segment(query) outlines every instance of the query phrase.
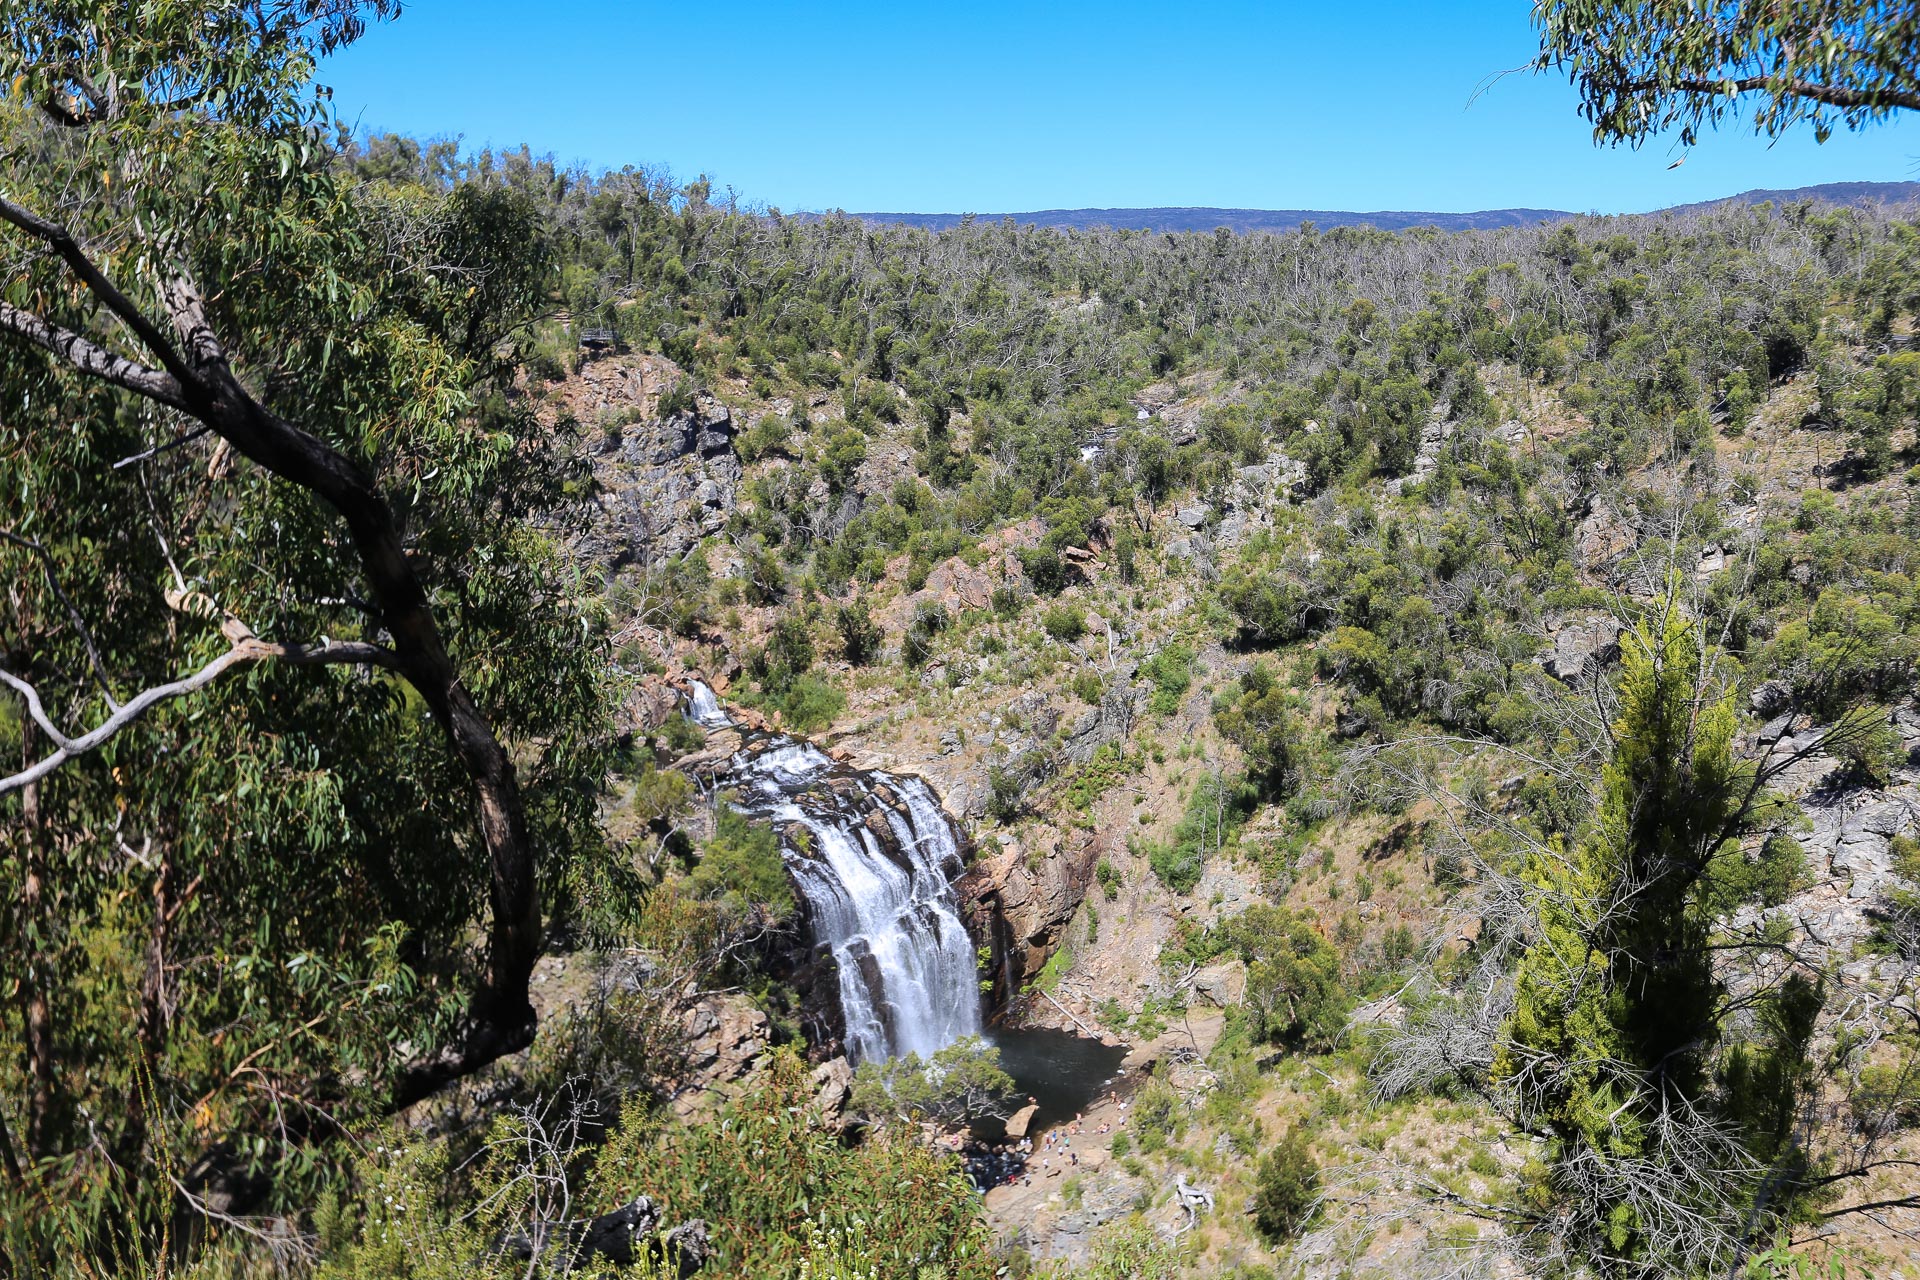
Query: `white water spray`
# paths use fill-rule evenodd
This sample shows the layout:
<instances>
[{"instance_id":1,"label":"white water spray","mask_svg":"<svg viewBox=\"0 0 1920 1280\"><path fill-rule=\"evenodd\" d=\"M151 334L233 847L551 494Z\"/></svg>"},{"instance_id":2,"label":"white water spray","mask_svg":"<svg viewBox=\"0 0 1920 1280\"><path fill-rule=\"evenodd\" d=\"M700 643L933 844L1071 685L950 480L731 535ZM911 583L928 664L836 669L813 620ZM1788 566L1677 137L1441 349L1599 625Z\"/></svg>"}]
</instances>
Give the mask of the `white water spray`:
<instances>
[{"instance_id":1,"label":"white water spray","mask_svg":"<svg viewBox=\"0 0 1920 1280\"><path fill-rule=\"evenodd\" d=\"M848 769L806 742L772 734L759 749L735 757L732 779L739 808L775 823L790 874L807 902L816 942L830 949L836 963L848 1053L857 1062L915 1053L924 1057L983 1028L974 948L958 912L951 882L964 867L952 823L922 779ZM688 715L709 729L732 724L710 688L693 682ZM791 836L795 828L807 832L802 849Z\"/></svg>"}]
</instances>

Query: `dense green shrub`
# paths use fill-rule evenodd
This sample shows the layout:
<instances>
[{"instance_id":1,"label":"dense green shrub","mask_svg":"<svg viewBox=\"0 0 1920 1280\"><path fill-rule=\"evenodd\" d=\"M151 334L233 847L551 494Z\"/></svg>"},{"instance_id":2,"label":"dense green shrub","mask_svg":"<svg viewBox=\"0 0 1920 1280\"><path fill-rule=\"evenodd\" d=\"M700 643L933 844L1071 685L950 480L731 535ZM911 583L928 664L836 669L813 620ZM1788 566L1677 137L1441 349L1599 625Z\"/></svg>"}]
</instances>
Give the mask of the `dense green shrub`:
<instances>
[{"instance_id":1,"label":"dense green shrub","mask_svg":"<svg viewBox=\"0 0 1920 1280\"><path fill-rule=\"evenodd\" d=\"M989 816L1003 823L1011 823L1025 811L1026 782L1018 768L993 765L988 770L989 793L986 806Z\"/></svg>"},{"instance_id":2,"label":"dense green shrub","mask_svg":"<svg viewBox=\"0 0 1920 1280\"><path fill-rule=\"evenodd\" d=\"M1024 572L1033 589L1040 594L1050 596L1057 595L1067 585L1068 571L1066 563L1055 550L1047 547L1020 551L1019 558Z\"/></svg>"},{"instance_id":3,"label":"dense green shrub","mask_svg":"<svg viewBox=\"0 0 1920 1280\"><path fill-rule=\"evenodd\" d=\"M1283 689L1269 667L1258 662L1241 677L1239 697L1227 700L1215 712L1215 721L1224 737L1242 748L1250 775L1258 780L1264 792L1272 798L1283 799L1292 791L1300 770L1300 747L1295 720L1296 699Z\"/></svg>"},{"instance_id":4,"label":"dense green shrub","mask_svg":"<svg viewBox=\"0 0 1920 1280\"><path fill-rule=\"evenodd\" d=\"M850 603L839 606L835 614L835 622L846 660L857 667L873 660L877 655L884 637L880 628L873 620L866 599L858 599Z\"/></svg>"},{"instance_id":5,"label":"dense green shrub","mask_svg":"<svg viewBox=\"0 0 1920 1280\"><path fill-rule=\"evenodd\" d=\"M1084 610L1076 606L1063 604L1049 607L1043 614L1043 626L1048 635L1061 642L1073 642L1085 635L1086 625Z\"/></svg>"},{"instance_id":6,"label":"dense green shrub","mask_svg":"<svg viewBox=\"0 0 1920 1280\"><path fill-rule=\"evenodd\" d=\"M1714 856L1701 885L1702 902L1711 910L1724 913L1750 901L1769 907L1780 906L1787 898L1810 883L1806 855L1799 843L1790 834L1777 833L1767 837L1752 859L1734 842Z\"/></svg>"},{"instance_id":7,"label":"dense green shrub","mask_svg":"<svg viewBox=\"0 0 1920 1280\"><path fill-rule=\"evenodd\" d=\"M816 656L810 628L805 618L792 614L784 614L777 620L765 647L759 666L759 678L768 692L777 694L783 692L798 678L811 670Z\"/></svg>"},{"instance_id":8,"label":"dense green shrub","mask_svg":"<svg viewBox=\"0 0 1920 1280\"><path fill-rule=\"evenodd\" d=\"M1141 664L1141 673L1153 686L1150 705L1155 714L1165 716L1173 715L1179 708L1181 700L1190 686L1193 674L1193 651L1185 644L1175 643L1167 646Z\"/></svg>"},{"instance_id":9,"label":"dense green shrub","mask_svg":"<svg viewBox=\"0 0 1920 1280\"><path fill-rule=\"evenodd\" d=\"M923 603L916 611L907 629L902 645L903 657L908 667L917 667L924 664L931 655L934 638L948 628L949 618L943 606L933 603Z\"/></svg>"},{"instance_id":10,"label":"dense green shrub","mask_svg":"<svg viewBox=\"0 0 1920 1280\"><path fill-rule=\"evenodd\" d=\"M1145 849L1153 874L1177 893L1188 893L1197 884L1209 859L1234 839L1235 833L1250 814L1257 796L1255 790L1243 780L1213 770L1202 776L1196 786L1170 842L1152 844Z\"/></svg>"},{"instance_id":11,"label":"dense green shrub","mask_svg":"<svg viewBox=\"0 0 1920 1280\"><path fill-rule=\"evenodd\" d=\"M664 1207L670 1220L699 1216L709 1223L717 1256L708 1266L718 1275L793 1275L814 1227L862 1232L864 1261L885 1275L914 1276L922 1266L937 1266L952 1280L989 1280L997 1265L975 1194L953 1156L929 1148L914 1131L890 1127L851 1147L818 1114L808 1067L796 1054L782 1050L746 1089L701 1125L660 1128L643 1107L631 1107L593 1165L586 1202L614 1205L646 1192Z\"/></svg>"},{"instance_id":12,"label":"dense green shrub","mask_svg":"<svg viewBox=\"0 0 1920 1280\"><path fill-rule=\"evenodd\" d=\"M1344 1030L1351 999L1341 976L1340 955L1309 916L1262 903L1225 922L1217 932L1249 967L1245 999L1256 1037L1291 1042L1319 1051L1332 1048Z\"/></svg>"},{"instance_id":13,"label":"dense green shrub","mask_svg":"<svg viewBox=\"0 0 1920 1280\"><path fill-rule=\"evenodd\" d=\"M1306 1134L1296 1126L1289 1129L1261 1160L1251 1209L1256 1228L1273 1245L1293 1238L1310 1220L1317 1206L1320 1187L1319 1169Z\"/></svg>"},{"instance_id":14,"label":"dense green shrub","mask_svg":"<svg viewBox=\"0 0 1920 1280\"><path fill-rule=\"evenodd\" d=\"M722 804L715 812L715 835L701 847L698 859L689 876L689 887L696 897L720 901L736 916L762 911L775 920L789 916L795 907L793 892L773 828Z\"/></svg>"},{"instance_id":15,"label":"dense green shrub","mask_svg":"<svg viewBox=\"0 0 1920 1280\"><path fill-rule=\"evenodd\" d=\"M1149 1154L1164 1150L1170 1142L1176 1142L1185 1130L1187 1115L1186 1105L1178 1092L1156 1074L1133 1097L1130 1109L1129 1124L1141 1151Z\"/></svg>"},{"instance_id":16,"label":"dense green shrub","mask_svg":"<svg viewBox=\"0 0 1920 1280\"><path fill-rule=\"evenodd\" d=\"M1150 871L1167 887L1180 894L1190 893L1204 872L1205 857L1198 844L1154 843L1147 849Z\"/></svg>"},{"instance_id":17,"label":"dense green shrub","mask_svg":"<svg viewBox=\"0 0 1920 1280\"><path fill-rule=\"evenodd\" d=\"M812 675L795 678L773 704L780 710L784 726L800 733L815 732L829 726L846 706L846 696L830 682Z\"/></svg>"},{"instance_id":18,"label":"dense green shrub","mask_svg":"<svg viewBox=\"0 0 1920 1280\"><path fill-rule=\"evenodd\" d=\"M1001 1068L999 1050L978 1037L964 1037L923 1061L917 1054L860 1064L848 1105L855 1114L874 1122L929 1122L944 1126L962 1125L987 1116L1008 1116L1015 1093L1014 1080Z\"/></svg>"}]
</instances>

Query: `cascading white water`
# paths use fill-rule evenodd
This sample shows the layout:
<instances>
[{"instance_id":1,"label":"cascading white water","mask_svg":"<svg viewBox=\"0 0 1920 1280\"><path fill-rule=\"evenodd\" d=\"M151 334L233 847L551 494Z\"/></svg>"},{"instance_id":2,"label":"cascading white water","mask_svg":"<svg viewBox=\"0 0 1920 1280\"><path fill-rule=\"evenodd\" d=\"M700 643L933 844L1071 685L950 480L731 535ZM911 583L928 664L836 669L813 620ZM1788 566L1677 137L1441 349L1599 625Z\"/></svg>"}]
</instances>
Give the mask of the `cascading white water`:
<instances>
[{"instance_id":1,"label":"cascading white water","mask_svg":"<svg viewBox=\"0 0 1920 1280\"><path fill-rule=\"evenodd\" d=\"M719 703L712 689L704 683L694 681L689 699L689 716L695 723L705 727L725 727L732 723Z\"/></svg>"},{"instance_id":2,"label":"cascading white water","mask_svg":"<svg viewBox=\"0 0 1920 1280\"><path fill-rule=\"evenodd\" d=\"M950 885L963 866L951 821L922 779L849 769L805 742L770 734L734 760L732 782L738 807L775 823L790 874L807 902L816 941L830 949L836 963L847 1050L855 1062L916 1053L923 1057L982 1029L975 955ZM709 687L694 681L689 701L689 717L709 729L732 724ZM806 831L805 847L795 847L795 829Z\"/></svg>"}]
</instances>

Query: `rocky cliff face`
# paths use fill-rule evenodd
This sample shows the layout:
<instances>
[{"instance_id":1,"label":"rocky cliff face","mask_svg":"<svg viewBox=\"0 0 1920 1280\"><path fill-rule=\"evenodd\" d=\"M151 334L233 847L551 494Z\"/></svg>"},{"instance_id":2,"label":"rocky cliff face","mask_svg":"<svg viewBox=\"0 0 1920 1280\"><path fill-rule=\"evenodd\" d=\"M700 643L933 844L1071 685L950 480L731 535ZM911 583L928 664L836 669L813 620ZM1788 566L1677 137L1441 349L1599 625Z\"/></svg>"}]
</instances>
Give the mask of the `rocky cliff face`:
<instances>
[{"instance_id":1,"label":"rocky cliff face","mask_svg":"<svg viewBox=\"0 0 1920 1280\"><path fill-rule=\"evenodd\" d=\"M1108 852L1106 835L1085 832L1043 833L1036 828L1028 837L1046 843L1030 849L1012 841L982 851L955 887L973 937L992 949L992 1000L998 1007L1019 991L1023 981L1046 963L1085 896L1100 858Z\"/></svg>"},{"instance_id":2,"label":"rocky cliff face","mask_svg":"<svg viewBox=\"0 0 1920 1280\"><path fill-rule=\"evenodd\" d=\"M1755 753L1775 762L1801 757L1777 779L1777 790L1800 803L1807 823L1796 835L1805 853L1810 884L1779 908L1743 907L1731 919L1734 927L1751 926L1773 913L1787 916L1809 935L1814 949L1850 954L1866 944L1896 896L1920 889L1896 867L1892 849L1894 837L1920 835L1920 711L1901 706L1889 724L1908 763L1894 770L1887 788L1864 788L1836 785L1838 762L1821 753L1806 754L1820 742L1825 726L1804 726L1793 732L1794 720L1786 714L1760 729ZM1876 962L1867 959L1844 967L1869 972Z\"/></svg>"},{"instance_id":3,"label":"rocky cliff face","mask_svg":"<svg viewBox=\"0 0 1920 1280\"><path fill-rule=\"evenodd\" d=\"M685 391L686 379L677 366L655 355L589 360L567 388L563 403L587 428L602 512L579 547L588 559L613 567L683 555L703 538L720 530L734 504L743 469L734 451L735 424L729 408L710 396Z\"/></svg>"}]
</instances>

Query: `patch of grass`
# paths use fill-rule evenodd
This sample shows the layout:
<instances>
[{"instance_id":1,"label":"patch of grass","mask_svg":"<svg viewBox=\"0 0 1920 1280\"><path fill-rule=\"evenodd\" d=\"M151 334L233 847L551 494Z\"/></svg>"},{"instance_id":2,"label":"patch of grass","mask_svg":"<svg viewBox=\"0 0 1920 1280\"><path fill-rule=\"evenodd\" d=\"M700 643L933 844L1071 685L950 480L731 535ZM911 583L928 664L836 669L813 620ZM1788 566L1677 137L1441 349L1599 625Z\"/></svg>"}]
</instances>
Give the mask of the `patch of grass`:
<instances>
[{"instance_id":1,"label":"patch of grass","mask_svg":"<svg viewBox=\"0 0 1920 1280\"><path fill-rule=\"evenodd\" d=\"M1054 952L1029 984L1029 989L1050 994L1071 969L1075 960L1069 947L1062 947Z\"/></svg>"},{"instance_id":2,"label":"patch of grass","mask_svg":"<svg viewBox=\"0 0 1920 1280\"><path fill-rule=\"evenodd\" d=\"M1067 796L1069 805L1078 812L1088 813L1101 796L1125 778L1139 774L1144 766L1139 755L1123 755L1117 744L1107 743L1097 749L1087 765L1068 783Z\"/></svg>"}]
</instances>

